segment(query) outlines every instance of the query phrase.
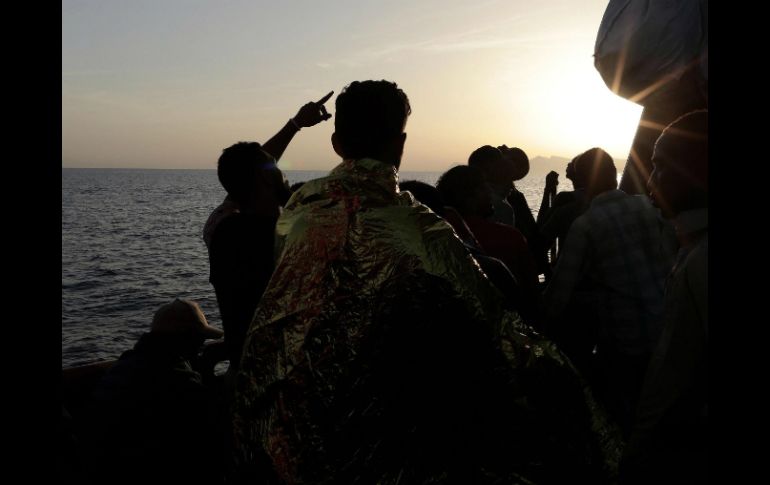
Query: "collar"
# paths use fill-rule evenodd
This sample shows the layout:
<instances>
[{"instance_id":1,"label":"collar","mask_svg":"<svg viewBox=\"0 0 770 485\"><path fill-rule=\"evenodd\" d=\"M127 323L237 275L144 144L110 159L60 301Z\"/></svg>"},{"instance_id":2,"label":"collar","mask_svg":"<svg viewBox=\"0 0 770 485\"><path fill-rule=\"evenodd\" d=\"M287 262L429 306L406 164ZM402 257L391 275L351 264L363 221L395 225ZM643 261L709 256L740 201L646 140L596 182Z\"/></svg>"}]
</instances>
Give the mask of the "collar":
<instances>
[{"instance_id":1,"label":"collar","mask_svg":"<svg viewBox=\"0 0 770 485\"><path fill-rule=\"evenodd\" d=\"M369 182L374 183L389 193L396 195L398 192L398 172L395 166L372 158L362 158L360 159L346 159L331 171L329 175L339 175L343 174L364 179Z\"/></svg>"}]
</instances>

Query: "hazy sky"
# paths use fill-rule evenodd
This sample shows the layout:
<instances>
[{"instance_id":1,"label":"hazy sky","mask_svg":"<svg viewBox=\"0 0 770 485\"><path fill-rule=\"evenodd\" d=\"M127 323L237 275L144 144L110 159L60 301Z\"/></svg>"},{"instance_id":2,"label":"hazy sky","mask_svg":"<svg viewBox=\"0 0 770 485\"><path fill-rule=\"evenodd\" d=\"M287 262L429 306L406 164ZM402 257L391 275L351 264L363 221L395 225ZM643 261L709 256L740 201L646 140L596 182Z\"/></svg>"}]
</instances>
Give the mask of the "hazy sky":
<instances>
[{"instance_id":1,"label":"hazy sky","mask_svg":"<svg viewBox=\"0 0 770 485\"><path fill-rule=\"evenodd\" d=\"M337 93L352 80L385 79L397 82L409 97L413 111L406 128L408 135L402 170L442 170L465 161L474 149L484 144L518 146L533 156L572 156L592 146L602 146L616 159L626 159L642 108L610 93L593 66L593 47L607 0L510 0L490 1L444 0L216 1L180 0L84 1L62 0L62 165L68 167L214 168L221 149L238 141L266 141L304 104L334 90L336 95L325 105L332 114ZM283 169L328 170L339 162L330 145L333 120L299 132L280 162Z\"/></svg>"}]
</instances>

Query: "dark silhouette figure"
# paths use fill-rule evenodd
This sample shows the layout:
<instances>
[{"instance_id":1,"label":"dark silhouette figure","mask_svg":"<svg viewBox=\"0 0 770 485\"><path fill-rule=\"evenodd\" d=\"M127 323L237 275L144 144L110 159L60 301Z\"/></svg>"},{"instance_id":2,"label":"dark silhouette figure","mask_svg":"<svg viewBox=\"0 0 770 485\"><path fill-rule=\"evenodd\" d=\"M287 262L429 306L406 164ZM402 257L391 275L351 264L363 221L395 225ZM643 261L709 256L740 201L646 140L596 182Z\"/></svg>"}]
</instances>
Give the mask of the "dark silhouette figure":
<instances>
[{"instance_id":1,"label":"dark silhouette figure","mask_svg":"<svg viewBox=\"0 0 770 485\"><path fill-rule=\"evenodd\" d=\"M515 216L514 211L507 199L513 188L513 181L516 174L516 168L510 163L506 162L500 149L486 145L477 149L469 156L468 165L481 171L491 191L493 211L488 217L493 221L515 227Z\"/></svg>"},{"instance_id":2,"label":"dark silhouette figure","mask_svg":"<svg viewBox=\"0 0 770 485\"><path fill-rule=\"evenodd\" d=\"M472 166L456 166L441 175L436 187L446 202L460 213L479 242L483 253L503 262L515 277L519 289L516 293L517 308L527 322L537 328L541 327L541 305L536 266L528 247L526 240L519 231L511 226L486 219L493 213L492 193L481 170Z\"/></svg>"},{"instance_id":3,"label":"dark silhouette figure","mask_svg":"<svg viewBox=\"0 0 770 485\"><path fill-rule=\"evenodd\" d=\"M204 238L209 249L210 281L214 287L225 333L226 352L232 371L227 375L233 377L238 368L244 339L257 305L273 271L275 226L281 208L292 194L283 174L277 166L277 162L296 133L303 127L310 127L330 118L323 104L332 96L331 92L318 101L305 104L282 129L262 146L255 142L240 142L224 150L218 161L218 177L227 194L225 201L211 214L204 230Z\"/></svg>"},{"instance_id":4,"label":"dark silhouette figure","mask_svg":"<svg viewBox=\"0 0 770 485\"><path fill-rule=\"evenodd\" d=\"M515 277L504 263L498 259L484 254L480 244L473 234L460 214L452 206L446 206L443 198L437 188L423 182L413 180L398 183L401 191L408 191L414 195L415 199L427 206L450 224L490 280L505 296L509 308L517 309L522 307L524 295Z\"/></svg>"},{"instance_id":5,"label":"dark silhouette figure","mask_svg":"<svg viewBox=\"0 0 770 485\"><path fill-rule=\"evenodd\" d=\"M577 156L566 165L566 178L572 182L574 191L561 191L552 198L550 206L546 207L547 194L555 194L558 183L558 173L554 172L549 173L546 177L543 202L538 217L537 222L540 229L540 235L543 246L553 248L551 266L555 265L558 260L559 254L563 248L567 233L575 219L585 211L588 206L588 201L585 196L585 181L576 178L574 167L577 160L582 157L595 157L595 150L589 150Z\"/></svg>"},{"instance_id":6,"label":"dark silhouette figure","mask_svg":"<svg viewBox=\"0 0 770 485\"><path fill-rule=\"evenodd\" d=\"M610 156L600 148L590 150L575 161L575 179L585 183L586 196L590 204L587 210L572 223L563 250L546 291L546 306L549 318L549 332L591 379L597 392L627 434L648 361L661 330L664 281L672 263L676 245L671 226L652 205L647 196L632 196L616 189L616 168Z\"/></svg>"},{"instance_id":7,"label":"dark silhouette figure","mask_svg":"<svg viewBox=\"0 0 770 485\"><path fill-rule=\"evenodd\" d=\"M708 403L708 110L690 112L675 121L663 131L655 146L652 158L653 168L648 184L654 203L673 219L681 247L676 263L666 283L663 331L648 368L632 434L625 449L621 469L622 483L632 484L655 483L707 483Z\"/></svg>"},{"instance_id":8,"label":"dark silhouette figure","mask_svg":"<svg viewBox=\"0 0 770 485\"><path fill-rule=\"evenodd\" d=\"M203 385L200 374L193 370L192 364L205 339L222 337L223 332L208 325L205 317L195 301L177 300L162 306L154 315L150 332L142 335L132 350L125 352L96 385L92 393L87 412L83 413L84 427L85 461L93 483L223 483L225 458L225 427L224 410L212 392Z\"/></svg>"},{"instance_id":9,"label":"dark silhouette figure","mask_svg":"<svg viewBox=\"0 0 770 485\"><path fill-rule=\"evenodd\" d=\"M528 156L522 149L515 147L510 148L505 145L498 147L501 152L505 161L512 166L514 174L511 193L505 198L511 206L514 212L515 227L519 230L526 239L529 249L536 264L538 273L549 277L551 272L547 254L547 248L542 239L538 225L534 217L524 194L517 189L515 182L522 179L530 172L530 162Z\"/></svg>"},{"instance_id":10,"label":"dark silhouette figure","mask_svg":"<svg viewBox=\"0 0 770 485\"><path fill-rule=\"evenodd\" d=\"M570 364L555 347L532 332L515 312L504 310L502 300L452 229L439 216L398 189L398 172L406 140L405 125L411 109L407 95L392 81L351 82L336 99L334 149L344 160L325 177L309 182L291 197L276 226L279 258L248 333L238 376L234 420L239 466L248 483L508 483L513 482L562 483L567 477L600 484L616 444Z\"/></svg>"}]
</instances>

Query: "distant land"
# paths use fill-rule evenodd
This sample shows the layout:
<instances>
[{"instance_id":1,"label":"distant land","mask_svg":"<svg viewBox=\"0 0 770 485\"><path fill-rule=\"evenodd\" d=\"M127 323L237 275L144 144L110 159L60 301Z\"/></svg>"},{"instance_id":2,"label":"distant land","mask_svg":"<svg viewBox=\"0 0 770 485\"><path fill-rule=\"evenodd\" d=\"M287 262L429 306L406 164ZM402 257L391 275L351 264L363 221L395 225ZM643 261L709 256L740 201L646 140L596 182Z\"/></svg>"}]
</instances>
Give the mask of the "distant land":
<instances>
[{"instance_id":1,"label":"distant land","mask_svg":"<svg viewBox=\"0 0 770 485\"><path fill-rule=\"evenodd\" d=\"M543 177L552 170L564 176L565 168L570 159L565 157L555 156L546 157L542 156L535 156L530 159L530 171L527 177ZM85 166L82 164L74 163L70 160L62 160L62 168L83 168L106 169L130 169L143 170L155 169L166 170L216 170L215 167L200 169L202 168L182 168L160 167L97 167ZM621 174L626 162L626 160L614 159L619 174ZM301 169L304 171L314 171L310 169ZM414 172L415 170L406 170Z\"/></svg>"},{"instance_id":2,"label":"distant land","mask_svg":"<svg viewBox=\"0 0 770 485\"><path fill-rule=\"evenodd\" d=\"M530 171L527 177L535 176L536 177L544 177L549 171L555 171L563 177L566 169L566 166L571 159L557 156L546 157L540 156L537 156L530 158ZM613 159L619 175L621 174L626 163L626 160Z\"/></svg>"}]
</instances>

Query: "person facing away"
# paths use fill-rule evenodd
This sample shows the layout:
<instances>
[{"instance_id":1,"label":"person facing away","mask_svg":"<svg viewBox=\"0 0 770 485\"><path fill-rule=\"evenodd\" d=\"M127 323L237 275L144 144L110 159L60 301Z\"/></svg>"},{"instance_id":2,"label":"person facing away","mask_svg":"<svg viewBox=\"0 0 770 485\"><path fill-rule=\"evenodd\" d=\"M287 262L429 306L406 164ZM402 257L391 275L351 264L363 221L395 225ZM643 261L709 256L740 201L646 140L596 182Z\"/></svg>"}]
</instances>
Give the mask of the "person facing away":
<instances>
[{"instance_id":1,"label":"person facing away","mask_svg":"<svg viewBox=\"0 0 770 485\"><path fill-rule=\"evenodd\" d=\"M469 156L468 165L479 169L483 174L491 190L492 196L493 213L488 217L493 221L515 227L515 217L514 210L506 199L513 189L513 180L516 173L514 166L505 160L502 153L499 149L489 145L485 145L477 149Z\"/></svg>"},{"instance_id":2,"label":"person facing away","mask_svg":"<svg viewBox=\"0 0 770 485\"><path fill-rule=\"evenodd\" d=\"M149 333L142 334L132 350L125 351L95 387L88 403L90 411L85 414L84 433L87 459L93 483L220 483L224 474L224 415L211 391L203 385L200 374L193 369L192 363L205 340L222 338L223 332L209 325L199 306L193 301L176 299L158 308L153 318Z\"/></svg>"},{"instance_id":3,"label":"person facing away","mask_svg":"<svg viewBox=\"0 0 770 485\"><path fill-rule=\"evenodd\" d=\"M248 331L236 391L234 425L240 474L244 481L264 483L423 483L427 482L488 483L520 477L554 483L566 475L596 478L614 458L613 435L571 367L555 347L532 333L515 312L502 310L502 300L450 226L436 214L397 188L397 175L406 141L405 124L411 109L407 96L395 83L384 81L352 81L336 99L335 128L331 144L343 161L324 178L309 181L294 194L277 221L277 265Z\"/></svg>"},{"instance_id":4,"label":"person facing away","mask_svg":"<svg viewBox=\"0 0 770 485\"><path fill-rule=\"evenodd\" d=\"M665 215L673 219L681 249L674 267L666 282L663 331L647 370L633 429L621 463L621 478L623 483L707 483L708 368L708 110L699 110L687 114L674 121L662 132L655 145L652 158L653 171L647 184L654 204L662 209Z\"/></svg>"},{"instance_id":5,"label":"person facing away","mask_svg":"<svg viewBox=\"0 0 770 485\"><path fill-rule=\"evenodd\" d=\"M263 145L255 142L239 142L225 149L218 160L217 175L227 194L225 201L213 211L204 228L204 239L208 248L210 268L210 281L214 288L225 332L226 354L234 373L238 368L244 338L255 309L273 270L275 226L280 210L291 194L284 176L276 163L296 133L303 127L310 127L330 118L323 105L331 96L331 92L317 102L306 103L280 131Z\"/></svg>"},{"instance_id":6,"label":"person facing away","mask_svg":"<svg viewBox=\"0 0 770 485\"><path fill-rule=\"evenodd\" d=\"M593 148L575 161L576 178L584 182L589 208L572 223L561 255L545 293L550 332L579 366L592 375L595 388L623 429L627 433L649 357L660 334L665 278L672 264L676 243L670 224L662 218L647 196L632 196L616 189L616 169L612 158L601 148Z\"/></svg>"}]
</instances>

